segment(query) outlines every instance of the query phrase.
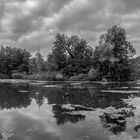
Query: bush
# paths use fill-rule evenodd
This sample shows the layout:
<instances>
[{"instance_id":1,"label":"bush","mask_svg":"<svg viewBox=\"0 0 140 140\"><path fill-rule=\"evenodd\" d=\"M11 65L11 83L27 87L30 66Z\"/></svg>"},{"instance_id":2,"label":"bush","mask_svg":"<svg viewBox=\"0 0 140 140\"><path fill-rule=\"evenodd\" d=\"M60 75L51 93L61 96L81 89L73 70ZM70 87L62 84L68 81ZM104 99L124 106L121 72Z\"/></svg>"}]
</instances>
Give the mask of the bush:
<instances>
[{"instance_id":1,"label":"bush","mask_svg":"<svg viewBox=\"0 0 140 140\"><path fill-rule=\"evenodd\" d=\"M81 74L75 76L71 76L70 79L72 81L83 81L88 80L88 75L86 74L81 73Z\"/></svg>"},{"instance_id":2,"label":"bush","mask_svg":"<svg viewBox=\"0 0 140 140\"><path fill-rule=\"evenodd\" d=\"M91 68L89 72L88 73L88 77L90 81L102 80L100 79L102 79L101 74L100 74L98 69Z\"/></svg>"},{"instance_id":3,"label":"bush","mask_svg":"<svg viewBox=\"0 0 140 140\"><path fill-rule=\"evenodd\" d=\"M25 75L22 73L13 73L12 75L12 79L24 79Z\"/></svg>"},{"instance_id":4,"label":"bush","mask_svg":"<svg viewBox=\"0 0 140 140\"><path fill-rule=\"evenodd\" d=\"M9 77L9 76L5 74L1 74L0 72L0 79L8 79Z\"/></svg>"},{"instance_id":5,"label":"bush","mask_svg":"<svg viewBox=\"0 0 140 140\"><path fill-rule=\"evenodd\" d=\"M62 75L57 72L58 73L54 72L45 72L47 73L43 72L45 73L39 73L31 75L26 76L26 79L33 80L38 80L51 81L61 81L66 80Z\"/></svg>"}]
</instances>

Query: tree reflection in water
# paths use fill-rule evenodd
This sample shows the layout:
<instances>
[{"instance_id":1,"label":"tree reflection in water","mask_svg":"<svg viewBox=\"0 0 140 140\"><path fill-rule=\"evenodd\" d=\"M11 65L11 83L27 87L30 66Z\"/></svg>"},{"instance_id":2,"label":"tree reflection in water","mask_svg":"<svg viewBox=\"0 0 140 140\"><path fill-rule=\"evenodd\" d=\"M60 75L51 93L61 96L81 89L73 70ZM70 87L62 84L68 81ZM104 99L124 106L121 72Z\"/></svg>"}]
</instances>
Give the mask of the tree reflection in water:
<instances>
[{"instance_id":1,"label":"tree reflection in water","mask_svg":"<svg viewBox=\"0 0 140 140\"><path fill-rule=\"evenodd\" d=\"M93 111L97 109L98 108L102 108L103 110L111 106L115 108L116 109L127 107L127 106L126 102L125 104L122 99L128 99L130 95L126 94L117 94L103 93L99 92L104 88L102 85L88 85L81 89L82 88L74 88L69 84L65 84L60 88L48 88L40 86L27 84L20 84L16 85L8 84L0 84L0 108L2 109L7 108L5 109L15 108L28 107L31 103L32 99L35 99L37 104L39 107L43 105L45 100L46 99L47 99L47 103L52 106L52 111L58 125L63 125L68 122L75 123L85 120L86 116L82 114L83 112L81 111ZM116 134L125 130L126 124L125 118L130 116L133 115L132 111L128 112L122 112L115 113L115 115L113 111L111 114L107 113L105 113L101 116L100 117L102 123L104 127ZM72 107L70 108L66 108L62 105L66 105L68 104ZM28 91L26 92L18 92L21 90Z\"/></svg>"},{"instance_id":2,"label":"tree reflection in water","mask_svg":"<svg viewBox=\"0 0 140 140\"><path fill-rule=\"evenodd\" d=\"M60 105L54 105L53 108L54 117L56 118L56 121L58 125L62 125L68 122L75 123L76 123L85 119L85 116L80 114L72 114L72 111L70 109L62 108L62 106Z\"/></svg>"},{"instance_id":3,"label":"tree reflection in water","mask_svg":"<svg viewBox=\"0 0 140 140\"><path fill-rule=\"evenodd\" d=\"M0 106L1 110L6 109L17 108L26 107L30 105L31 101L31 100L29 92L19 92L21 90L26 90L28 91L29 87L28 85L20 86L13 86L9 84L10 85L6 84L2 84L1 86L0 84Z\"/></svg>"},{"instance_id":4,"label":"tree reflection in water","mask_svg":"<svg viewBox=\"0 0 140 140\"><path fill-rule=\"evenodd\" d=\"M134 116L134 112L133 114L132 109L129 110L131 111L126 110L128 111L124 110L120 111L115 111L115 112L113 111L109 113L102 113L104 114L100 116L100 117L103 127L107 129L115 134L117 134L121 132L125 131L126 127L126 118L129 117Z\"/></svg>"},{"instance_id":5,"label":"tree reflection in water","mask_svg":"<svg viewBox=\"0 0 140 140\"><path fill-rule=\"evenodd\" d=\"M96 108L100 108L104 109L107 108L111 106L115 108L116 109L127 107L127 106L126 102L125 104L122 99L126 99L129 98L129 94L113 94L113 95L109 93L99 93L102 88L102 87L98 85L98 86L94 88L90 88L86 87L82 89L78 88L65 87L59 88L39 88L38 86L38 89L33 88L33 90L37 92L37 90L40 94L34 96L34 97L38 102L36 103L42 103L43 99L43 97L48 99L48 104L52 104L52 110L56 119L56 121L58 125L62 125L66 123L67 122L76 123L76 122L84 120L86 116L82 114L77 114L74 112L79 111L92 111L98 109ZM107 124L103 126L107 128L108 124L110 128L110 129L113 133L117 133L122 131L125 130L125 122L124 118L128 116L126 114L122 119L121 117L117 118L112 118L112 115L108 114L104 114L101 118L100 116L102 122L106 123ZM62 106L68 104L74 109L66 108L62 107ZM112 127L110 126L113 125Z\"/></svg>"}]
</instances>

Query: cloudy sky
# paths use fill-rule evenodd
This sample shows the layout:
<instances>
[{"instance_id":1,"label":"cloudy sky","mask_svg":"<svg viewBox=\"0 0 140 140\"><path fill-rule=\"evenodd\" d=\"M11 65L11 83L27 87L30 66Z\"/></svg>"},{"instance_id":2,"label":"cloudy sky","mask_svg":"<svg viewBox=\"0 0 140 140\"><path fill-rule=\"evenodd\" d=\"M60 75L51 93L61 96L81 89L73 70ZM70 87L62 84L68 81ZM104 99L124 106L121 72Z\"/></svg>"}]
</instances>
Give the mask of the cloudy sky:
<instances>
[{"instance_id":1,"label":"cloudy sky","mask_svg":"<svg viewBox=\"0 0 140 140\"><path fill-rule=\"evenodd\" d=\"M96 45L100 35L113 25L117 25L125 28L128 34L128 38L133 44L137 50L137 54L140 55L140 47L139 49L140 41L140 0L0 0L0 44L6 44L10 45L14 47L20 47L24 48L33 53L40 47L40 50L43 54L45 56L50 52L51 48L51 44L53 41L55 36L57 32L65 33L69 35L74 35L76 34L83 38L87 40L88 43L94 47Z\"/></svg>"}]
</instances>

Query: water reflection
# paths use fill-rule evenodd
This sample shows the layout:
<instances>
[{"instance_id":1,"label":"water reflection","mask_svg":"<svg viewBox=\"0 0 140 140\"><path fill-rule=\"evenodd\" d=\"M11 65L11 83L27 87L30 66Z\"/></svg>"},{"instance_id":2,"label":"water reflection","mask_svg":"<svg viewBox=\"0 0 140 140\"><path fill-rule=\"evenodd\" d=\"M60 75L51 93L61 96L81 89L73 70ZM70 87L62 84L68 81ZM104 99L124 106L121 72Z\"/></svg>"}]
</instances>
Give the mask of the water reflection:
<instances>
[{"instance_id":1,"label":"water reflection","mask_svg":"<svg viewBox=\"0 0 140 140\"><path fill-rule=\"evenodd\" d=\"M104 115L100 116L101 120L102 123L104 128L108 128L107 129L115 134L117 134L121 132L125 131L126 127L126 118L129 117L134 116L134 114L131 109L130 111L126 110L128 111L124 110L120 110L122 111L113 112L113 111L109 113L104 113L102 114Z\"/></svg>"},{"instance_id":2,"label":"water reflection","mask_svg":"<svg viewBox=\"0 0 140 140\"><path fill-rule=\"evenodd\" d=\"M85 116L81 114L70 114L73 112L69 109L64 108L63 109L61 105L54 105L52 109L53 109L54 116L56 119L56 121L58 125L62 125L68 122L75 123L81 121L85 119Z\"/></svg>"},{"instance_id":3,"label":"water reflection","mask_svg":"<svg viewBox=\"0 0 140 140\"><path fill-rule=\"evenodd\" d=\"M123 100L123 99L127 99L140 96L138 94L114 93L104 93L99 91L106 89L119 89L124 90L124 86L130 90L134 90L135 83L130 85L124 84L119 85L114 83L109 85L93 84L83 84L79 85L66 83L60 83L61 86L52 87L34 84L0 84L0 123L0 131L4 137L9 136L8 140L40 139L57 140L66 140L84 139L86 136L86 140L94 139L98 139L103 140L106 136L106 140L109 140L109 132L116 135L127 131L127 118L131 118L135 116L134 111L137 109ZM133 121L133 128L137 132L139 128L139 124L135 124ZM7 131L7 129L13 130L11 132ZM104 130L104 133L101 132ZM112 108L110 111L110 107ZM5 128L3 131L3 127Z\"/></svg>"},{"instance_id":4,"label":"water reflection","mask_svg":"<svg viewBox=\"0 0 140 140\"><path fill-rule=\"evenodd\" d=\"M18 92L19 90L17 86L7 85L8 84L4 84L0 85L0 109L3 109L1 110L6 109L17 108L26 107L30 105L31 101L30 95L27 91L27 93L21 92L20 93ZM29 89L28 85L23 86L25 87L21 86L20 89L25 88L27 90Z\"/></svg>"}]
</instances>

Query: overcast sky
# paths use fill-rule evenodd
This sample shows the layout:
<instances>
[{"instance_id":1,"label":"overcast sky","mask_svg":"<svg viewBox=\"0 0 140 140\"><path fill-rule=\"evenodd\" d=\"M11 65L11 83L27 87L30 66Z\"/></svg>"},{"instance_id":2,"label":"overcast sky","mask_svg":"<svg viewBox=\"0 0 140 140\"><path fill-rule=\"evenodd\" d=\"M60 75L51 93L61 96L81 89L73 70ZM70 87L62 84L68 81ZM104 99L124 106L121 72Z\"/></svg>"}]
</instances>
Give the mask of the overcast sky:
<instances>
[{"instance_id":1,"label":"overcast sky","mask_svg":"<svg viewBox=\"0 0 140 140\"><path fill-rule=\"evenodd\" d=\"M100 35L113 25L117 25L125 28L128 34L128 38L133 44L137 50L138 56L140 52L139 44L140 46L140 0L0 0L0 44L7 44L13 46L24 48L33 53L33 52L37 51L38 46L45 57L51 50L51 44L56 34L57 33L61 32L71 35L78 35L83 38L87 40L88 43L94 47L96 45Z\"/></svg>"}]
</instances>

